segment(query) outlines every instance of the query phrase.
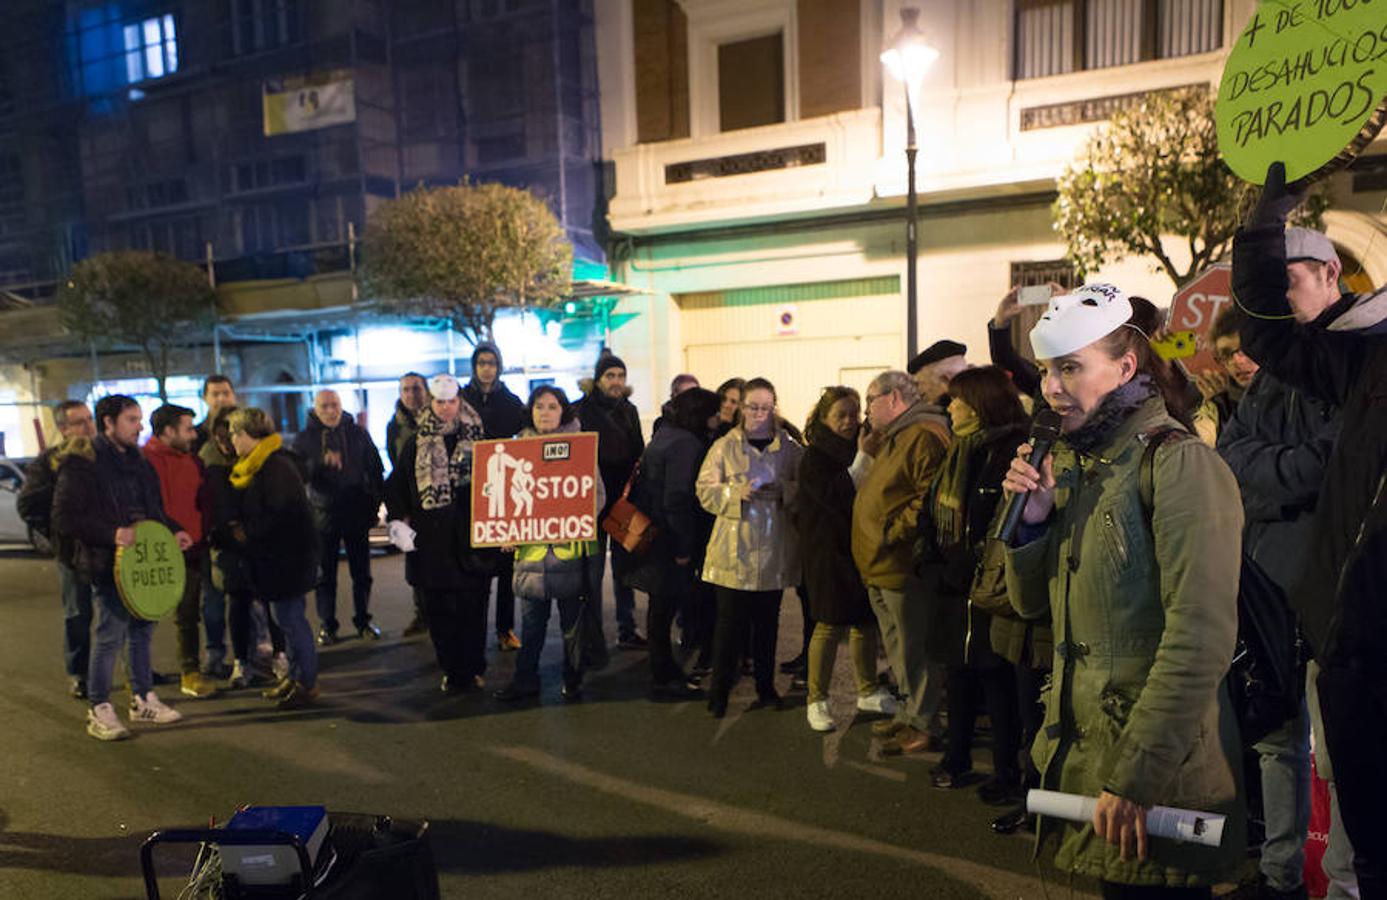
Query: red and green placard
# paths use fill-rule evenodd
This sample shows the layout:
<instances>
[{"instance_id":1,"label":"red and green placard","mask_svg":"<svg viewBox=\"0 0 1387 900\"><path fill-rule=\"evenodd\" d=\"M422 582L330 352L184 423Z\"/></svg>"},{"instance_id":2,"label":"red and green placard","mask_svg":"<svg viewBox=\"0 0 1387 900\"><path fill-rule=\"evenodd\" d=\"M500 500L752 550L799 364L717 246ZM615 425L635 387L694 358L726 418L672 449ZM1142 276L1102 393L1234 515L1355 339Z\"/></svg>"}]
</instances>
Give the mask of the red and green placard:
<instances>
[{"instance_id":1,"label":"red and green placard","mask_svg":"<svg viewBox=\"0 0 1387 900\"><path fill-rule=\"evenodd\" d=\"M1285 162L1288 181L1319 178L1351 162L1376 136L1387 119L1387 4L1381 0L1262 0L1238 39L1227 62L1219 90L1216 113L1220 153L1234 173L1248 182L1263 183L1268 166L1275 161Z\"/></svg>"}]
</instances>

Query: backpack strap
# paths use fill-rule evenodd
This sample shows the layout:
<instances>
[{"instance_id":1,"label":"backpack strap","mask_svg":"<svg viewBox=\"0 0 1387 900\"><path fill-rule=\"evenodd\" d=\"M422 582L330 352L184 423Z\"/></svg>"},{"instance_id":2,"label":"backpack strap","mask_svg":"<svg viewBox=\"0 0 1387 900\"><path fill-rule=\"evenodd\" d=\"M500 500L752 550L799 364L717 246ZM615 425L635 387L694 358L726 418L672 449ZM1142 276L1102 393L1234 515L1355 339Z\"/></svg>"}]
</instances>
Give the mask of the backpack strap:
<instances>
[{"instance_id":1,"label":"backpack strap","mask_svg":"<svg viewBox=\"0 0 1387 900\"><path fill-rule=\"evenodd\" d=\"M1167 443L1191 436L1185 429L1178 427L1168 427L1146 432L1142 437L1145 442L1145 446L1139 469L1139 493L1142 506L1147 522L1151 520L1154 510L1154 479L1155 457L1158 450Z\"/></svg>"}]
</instances>

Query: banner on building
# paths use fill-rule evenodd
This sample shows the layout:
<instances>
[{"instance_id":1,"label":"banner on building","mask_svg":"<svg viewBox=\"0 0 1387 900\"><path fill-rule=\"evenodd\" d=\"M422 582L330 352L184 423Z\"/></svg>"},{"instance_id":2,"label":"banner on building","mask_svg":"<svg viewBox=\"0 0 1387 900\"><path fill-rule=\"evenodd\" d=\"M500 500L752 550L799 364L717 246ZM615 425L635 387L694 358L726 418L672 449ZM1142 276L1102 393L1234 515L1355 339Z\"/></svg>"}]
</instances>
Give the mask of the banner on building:
<instances>
[{"instance_id":1,"label":"banner on building","mask_svg":"<svg viewBox=\"0 0 1387 900\"><path fill-rule=\"evenodd\" d=\"M353 122L356 117L353 80L348 73L332 73L322 76L266 82L262 90L263 129L266 137L311 130Z\"/></svg>"},{"instance_id":2,"label":"banner on building","mask_svg":"<svg viewBox=\"0 0 1387 900\"><path fill-rule=\"evenodd\" d=\"M498 547L540 543L551 544L597 540L597 434L587 433L567 433L533 438L485 441L474 443L472 475L472 526L471 543L473 547Z\"/></svg>"}]
</instances>

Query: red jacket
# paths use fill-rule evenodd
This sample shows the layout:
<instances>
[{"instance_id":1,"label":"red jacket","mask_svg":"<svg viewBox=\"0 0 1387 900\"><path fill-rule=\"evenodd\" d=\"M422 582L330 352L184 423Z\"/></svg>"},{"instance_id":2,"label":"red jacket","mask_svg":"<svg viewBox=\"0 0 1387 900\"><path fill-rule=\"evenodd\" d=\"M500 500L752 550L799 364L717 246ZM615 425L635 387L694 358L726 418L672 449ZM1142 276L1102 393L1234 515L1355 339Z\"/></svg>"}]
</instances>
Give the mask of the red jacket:
<instances>
[{"instance_id":1,"label":"red jacket","mask_svg":"<svg viewBox=\"0 0 1387 900\"><path fill-rule=\"evenodd\" d=\"M193 540L195 546L202 543L207 533L207 525L210 520L210 506L203 464L196 455L179 451L155 438L151 438L142 448L145 456L157 473L164 507L167 516L179 524Z\"/></svg>"}]
</instances>

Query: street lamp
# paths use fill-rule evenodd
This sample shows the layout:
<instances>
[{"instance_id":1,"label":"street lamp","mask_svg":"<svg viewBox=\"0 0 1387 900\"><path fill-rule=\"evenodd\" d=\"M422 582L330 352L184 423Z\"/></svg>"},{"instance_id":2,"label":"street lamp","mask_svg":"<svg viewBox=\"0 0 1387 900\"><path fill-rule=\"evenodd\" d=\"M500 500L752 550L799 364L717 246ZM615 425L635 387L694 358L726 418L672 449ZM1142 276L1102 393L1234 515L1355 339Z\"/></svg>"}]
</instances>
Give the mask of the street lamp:
<instances>
[{"instance_id":1,"label":"street lamp","mask_svg":"<svg viewBox=\"0 0 1387 900\"><path fill-rule=\"evenodd\" d=\"M914 359L918 348L917 260L917 198L915 178L915 168L917 151L914 112L914 103L929 67L939 58L939 52L928 44L918 24L919 8L905 7L900 10L902 26L880 58L892 76L905 85L907 129L906 137L907 180L907 360Z\"/></svg>"}]
</instances>

